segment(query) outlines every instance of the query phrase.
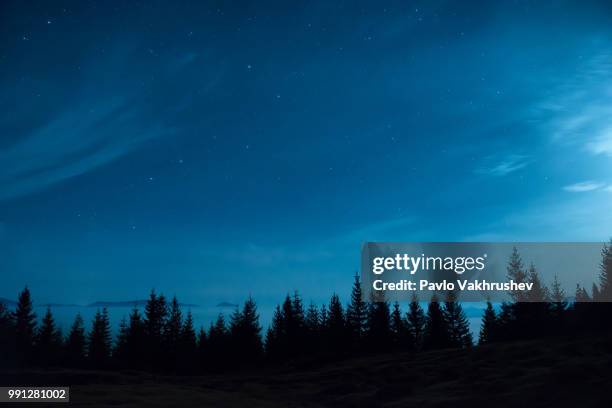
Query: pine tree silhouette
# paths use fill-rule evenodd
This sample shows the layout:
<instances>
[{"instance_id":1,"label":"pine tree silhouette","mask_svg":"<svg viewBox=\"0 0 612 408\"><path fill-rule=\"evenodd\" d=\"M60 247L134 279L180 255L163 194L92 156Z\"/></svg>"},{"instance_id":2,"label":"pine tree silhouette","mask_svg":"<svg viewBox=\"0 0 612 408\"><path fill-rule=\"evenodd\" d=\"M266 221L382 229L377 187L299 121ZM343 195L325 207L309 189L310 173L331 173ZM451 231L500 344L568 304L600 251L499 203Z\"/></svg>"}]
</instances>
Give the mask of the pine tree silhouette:
<instances>
[{"instance_id":1,"label":"pine tree silhouette","mask_svg":"<svg viewBox=\"0 0 612 408\"><path fill-rule=\"evenodd\" d=\"M550 294L548 289L541 281L534 265L531 263L527 276L528 283L532 283L532 289L525 295L526 301L531 303L519 304L515 305L517 316L517 321L519 324L518 330L526 336L522 337L538 337L548 332L550 320L548 314L550 311L549 303L550 299Z\"/></svg>"},{"instance_id":2,"label":"pine tree silhouette","mask_svg":"<svg viewBox=\"0 0 612 408\"><path fill-rule=\"evenodd\" d=\"M532 302L537 302L541 303L550 301L550 296L548 288L542 283L537 272L534 264L532 263L530 266L529 271L527 275L527 281L533 284L531 289L525 296L525 300Z\"/></svg>"},{"instance_id":3,"label":"pine tree silhouette","mask_svg":"<svg viewBox=\"0 0 612 408\"><path fill-rule=\"evenodd\" d=\"M189 310L186 318L181 329L179 343L179 354L178 352L179 362L178 366L182 372L186 372L190 373L194 371L196 367L198 350L197 340L193 322L193 317L191 311Z\"/></svg>"},{"instance_id":4,"label":"pine tree silhouette","mask_svg":"<svg viewBox=\"0 0 612 408\"><path fill-rule=\"evenodd\" d=\"M207 370L207 359L208 341L206 331L202 326L198 332L197 343L197 360L199 363L199 370Z\"/></svg>"},{"instance_id":5,"label":"pine tree silhouette","mask_svg":"<svg viewBox=\"0 0 612 408\"><path fill-rule=\"evenodd\" d=\"M516 247L514 247L508 263L507 268L507 276L508 280L513 280L517 283L521 283L526 282L527 278L522 260L518 251ZM509 293L514 302L521 302L525 300L525 294L521 291L514 291Z\"/></svg>"},{"instance_id":6,"label":"pine tree silhouette","mask_svg":"<svg viewBox=\"0 0 612 408\"><path fill-rule=\"evenodd\" d=\"M228 363L229 344L230 336L226 325L224 316L223 314L219 314L217 319L214 324L211 324L207 341L208 344L207 359L211 368L216 370L229 368L227 363Z\"/></svg>"},{"instance_id":7,"label":"pine tree silhouette","mask_svg":"<svg viewBox=\"0 0 612 408\"><path fill-rule=\"evenodd\" d=\"M449 332L444 313L439 303L437 296L434 294L429 303L427 311L423 342L423 349L428 350L450 347Z\"/></svg>"},{"instance_id":8,"label":"pine tree silhouette","mask_svg":"<svg viewBox=\"0 0 612 408\"><path fill-rule=\"evenodd\" d=\"M600 264L599 287L599 293L602 300L607 302L612 301L612 238L609 244L604 246L601 253L602 255L602 259Z\"/></svg>"},{"instance_id":9,"label":"pine tree silhouette","mask_svg":"<svg viewBox=\"0 0 612 408\"><path fill-rule=\"evenodd\" d=\"M577 285L575 295L575 299L577 303L584 303L591 302L591 298L586 290L578 284Z\"/></svg>"},{"instance_id":10,"label":"pine tree silhouette","mask_svg":"<svg viewBox=\"0 0 612 408\"><path fill-rule=\"evenodd\" d=\"M601 299L601 295L599 289L599 288L596 283L593 283L592 286L592 300L595 302L599 302Z\"/></svg>"},{"instance_id":11,"label":"pine tree silhouette","mask_svg":"<svg viewBox=\"0 0 612 408\"><path fill-rule=\"evenodd\" d=\"M126 352L126 358L124 362L127 366L134 368L139 368L145 366L146 351L146 337L145 327L142 315L135 304L129 316L129 320L127 333Z\"/></svg>"},{"instance_id":12,"label":"pine tree silhouette","mask_svg":"<svg viewBox=\"0 0 612 408\"><path fill-rule=\"evenodd\" d=\"M162 353L163 336L168 312L165 297L161 293L158 297L153 289L145 306L144 326L145 344L145 359L146 365L152 368L162 368L164 361L160 357Z\"/></svg>"},{"instance_id":13,"label":"pine tree silhouette","mask_svg":"<svg viewBox=\"0 0 612 408\"><path fill-rule=\"evenodd\" d=\"M305 318L305 346L304 351L309 354L315 354L319 352L321 344L320 340L321 332L321 324L319 311L315 304L311 302L307 310Z\"/></svg>"},{"instance_id":14,"label":"pine tree silhouette","mask_svg":"<svg viewBox=\"0 0 612 408\"><path fill-rule=\"evenodd\" d=\"M16 352L15 327L13 317L4 303L0 301L0 366L7 367L13 367L16 363Z\"/></svg>"},{"instance_id":15,"label":"pine tree silhouette","mask_svg":"<svg viewBox=\"0 0 612 408\"><path fill-rule=\"evenodd\" d=\"M35 336L36 318L33 308L30 292L27 285L19 295L16 309L13 313L13 318L15 326L15 337L18 356L19 361L23 363L27 363L31 361L33 356L34 338Z\"/></svg>"},{"instance_id":16,"label":"pine tree silhouette","mask_svg":"<svg viewBox=\"0 0 612 408\"><path fill-rule=\"evenodd\" d=\"M101 313L98 309L93 321L91 330L88 337L88 359L92 367L97 368L104 368L108 367L111 354L111 332L107 309L103 308Z\"/></svg>"},{"instance_id":17,"label":"pine tree silhouette","mask_svg":"<svg viewBox=\"0 0 612 408\"><path fill-rule=\"evenodd\" d=\"M343 308L340 300L337 294L333 294L330 300L326 317L326 324L324 328L324 337L328 346L328 350L332 356L338 356L346 352L347 336L346 322Z\"/></svg>"},{"instance_id":18,"label":"pine tree silhouette","mask_svg":"<svg viewBox=\"0 0 612 408\"><path fill-rule=\"evenodd\" d=\"M64 353L66 364L70 367L82 367L85 362L87 341L85 333L84 322L80 314L77 314L72 325L65 343L65 355Z\"/></svg>"},{"instance_id":19,"label":"pine tree silhouette","mask_svg":"<svg viewBox=\"0 0 612 408\"><path fill-rule=\"evenodd\" d=\"M410 347L410 345L407 327L407 323L403 317L401 311L399 303L396 301L393 305L393 309L391 313L390 324L390 328L393 346L397 349L406 349Z\"/></svg>"},{"instance_id":20,"label":"pine tree silhouette","mask_svg":"<svg viewBox=\"0 0 612 408\"><path fill-rule=\"evenodd\" d=\"M418 297L414 294L413 294L406 317L406 321L409 338L409 342L411 347L416 350L420 349L422 345L426 319L425 314L419 303Z\"/></svg>"},{"instance_id":21,"label":"pine tree silhouette","mask_svg":"<svg viewBox=\"0 0 612 408\"><path fill-rule=\"evenodd\" d=\"M561 310L565 310L568 304L566 298L565 292L561 286L560 282L558 280L558 276L555 274L553 282L551 286L551 295L550 297L552 302Z\"/></svg>"},{"instance_id":22,"label":"pine tree silhouette","mask_svg":"<svg viewBox=\"0 0 612 408\"><path fill-rule=\"evenodd\" d=\"M164 352L164 366L168 369L175 369L178 362L179 346L180 336L183 323L182 314L179 303L175 295L169 305L167 319L163 322L162 337L162 345Z\"/></svg>"},{"instance_id":23,"label":"pine tree silhouette","mask_svg":"<svg viewBox=\"0 0 612 408\"><path fill-rule=\"evenodd\" d=\"M557 274L556 276L555 274L553 282L551 286L551 296L550 313L552 320L552 326L555 333L559 333L563 331L566 312L568 307L568 302L567 302L565 293L558 280Z\"/></svg>"},{"instance_id":24,"label":"pine tree silhouette","mask_svg":"<svg viewBox=\"0 0 612 408\"><path fill-rule=\"evenodd\" d=\"M238 365L259 360L263 350L261 336L261 327L259 324L259 317L256 304L251 296L245 302L242 311L236 311L232 317L230 325L230 331L232 348L232 355Z\"/></svg>"},{"instance_id":25,"label":"pine tree silhouette","mask_svg":"<svg viewBox=\"0 0 612 408\"><path fill-rule=\"evenodd\" d=\"M354 281L351 293L350 302L347 307L346 316L347 327L351 337L353 345L358 349L362 344L366 330L367 316L367 305L363 298L360 278L357 273L354 277Z\"/></svg>"},{"instance_id":26,"label":"pine tree silhouette","mask_svg":"<svg viewBox=\"0 0 612 408\"><path fill-rule=\"evenodd\" d=\"M491 302L487 300L487 306L484 312L481 325L479 336L479 344L483 344L490 343L496 341L497 332L496 334L498 322L496 314Z\"/></svg>"},{"instance_id":27,"label":"pine tree silhouette","mask_svg":"<svg viewBox=\"0 0 612 408\"><path fill-rule=\"evenodd\" d=\"M277 360L284 356L283 343L285 340L284 326L285 326L283 313L278 305L277 305L275 309L271 323L266 333L265 340L265 349L267 357L272 360Z\"/></svg>"},{"instance_id":28,"label":"pine tree silhouette","mask_svg":"<svg viewBox=\"0 0 612 408\"><path fill-rule=\"evenodd\" d=\"M458 301L455 291L449 291L444 306L443 310L449 337L449 344L451 347L462 348L472 347L472 336L469 330L469 324L461 305Z\"/></svg>"},{"instance_id":29,"label":"pine tree silhouette","mask_svg":"<svg viewBox=\"0 0 612 408\"><path fill-rule=\"evenodd\" d=\"M306 338L306 334L305 313L302 300L297 289L294 293L292 300L293 320L293 324L289 339L291 352L292 355L299 355L303 353L306 346L305 342Z\"/></svg>"},{"instance_id":30,"label":"pine tree silhouette","mask_svg":"<svg viewBox=\"0 0 612 408\"><path fill-rule=\"evenodd\" d=\"M370 351L382 351L389 347L391 343L391 334L389 305L382 295L375 296L373 295L369 304L367 320L367 346Z\"/></svg>"},{"instance_id":31,"label":"pine tree silhouette","mask_svg":"<svg viewBox=\"0 0 612 408\"><path fill-rule=\"evenodd\" d=\"M319 317L319 325L321 332L324 332L327 328L329 324L327 305L323 304L322 304L320 308Z\"/></svg>"},{"instance_id":32,"label":"pine tree silhouette","mask_svg":"<svg viewBox=\"0 0 612 408\"><path fill-rule=\"evenodd\" d=\"M47 309L37 333L36 340L36 359L37 363L46 366L58 364L62 359L61 353L63 345L63 340L61 332L56 326L50 307L47 307Z\"/></svg>"},{"instance_id":33,"label":"pine tree silhouette","mask_svg":"<svg viewBox=\"0 0 612 408\"><path fill-rule=\"evenodd\" d=\"M113 348L112 355L113 358L118 365L124 367L128 366L127 359L128 361L128 347L129 331L128 324L124 316L120 322L118 335L116 341L115 347Z\"/></svg>"},{"instance_id":34,"label":"pine tree silhouette","mask_svg":"<svg viewBox=\"0 0 612 408\"><path fill-rule=\"evenodd\" d=\"M319 311L316 305L311 302L307 310L305 320L305 325L308 333L313 334L317 333L320 329L320 318Z\"/></svg>"}]
</instances>

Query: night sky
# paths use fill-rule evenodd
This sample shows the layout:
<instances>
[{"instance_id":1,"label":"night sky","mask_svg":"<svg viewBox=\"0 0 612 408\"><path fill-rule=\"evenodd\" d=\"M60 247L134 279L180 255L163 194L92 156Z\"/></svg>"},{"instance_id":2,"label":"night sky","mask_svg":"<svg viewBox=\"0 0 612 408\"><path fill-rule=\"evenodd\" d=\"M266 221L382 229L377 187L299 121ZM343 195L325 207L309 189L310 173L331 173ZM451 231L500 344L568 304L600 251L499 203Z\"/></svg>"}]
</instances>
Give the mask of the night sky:
<instances>
[{"instance_id":1,"label":"night sky","mask_svg":"<svg viewBox=\"0 0 612 408\"><path fill-rule=\"evenodd\" d=\"M258 300L280 301L286 292L300 289L306 299L325 299L334 291L346 295L358 266L361 241L522 240L605 241L612 233L612 9L603 2L384 2L203 1L187 2L1 1L0 14L0 297L12 298L27 283L38 302L84 302L144 298L152 287L190 303L238 302L250 293Z\"/></svg>"}]
</instances>

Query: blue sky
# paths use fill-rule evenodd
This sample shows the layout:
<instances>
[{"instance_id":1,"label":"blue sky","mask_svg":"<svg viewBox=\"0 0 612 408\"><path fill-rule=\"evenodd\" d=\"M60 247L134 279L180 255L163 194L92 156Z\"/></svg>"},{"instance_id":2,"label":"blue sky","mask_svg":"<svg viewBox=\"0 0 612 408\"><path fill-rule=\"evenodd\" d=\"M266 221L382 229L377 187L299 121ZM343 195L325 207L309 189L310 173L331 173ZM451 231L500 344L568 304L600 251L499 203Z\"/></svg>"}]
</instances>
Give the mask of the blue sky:
<instances>
[{"instance_id":1,"label":"blue sky","mask_svg":"<svg viewBox=\"0 0 612 408\"><path fill-rule=\"evenodd\" d=\"M612 233L612 46L612 10L603 2L318 2L225 2L124 4L117 2L8 2L0 4L0 231L1 296L12 298L27 283L40 301L87 302L100 299L142 298L153 287L195 303L242 300L248 293L274 302L297 287L307 298L324 299L334 290L346 295L358 266L361 241L524 240L605 241Z\"/></svg>"}]
</instances>

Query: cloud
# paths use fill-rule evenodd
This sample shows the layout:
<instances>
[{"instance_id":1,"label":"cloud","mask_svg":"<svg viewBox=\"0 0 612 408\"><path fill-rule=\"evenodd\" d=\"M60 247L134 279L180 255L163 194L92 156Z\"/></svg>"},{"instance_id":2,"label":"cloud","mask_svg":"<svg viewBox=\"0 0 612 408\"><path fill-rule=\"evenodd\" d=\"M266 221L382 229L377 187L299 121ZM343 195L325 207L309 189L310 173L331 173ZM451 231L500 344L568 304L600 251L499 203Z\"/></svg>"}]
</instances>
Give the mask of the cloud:
<instances>
[{"instance_id":1,"label":"cloud","mask_svg":"<svg viewBox=\"0 0 612 408\"><path fill-rule=\"evenodd\" d=\"M606 185L604 183L592 181L586 181L564 186L563 190L574 193L587 192L597 190L602 188Z\"/></svg>"},{"instance_id":2,"label":"cloud","mask_svg":"<svg viewBox=\"0 0 612 408\"><path fill-rule=\"evenodd\" d=\"M612 127L609 120L612 115L612 86L608 85L612 80L612 55L607 50L599 53L585 63L574 77L566 80L564 85L555 92L552 100L547 101L541 104L542 112L548 115L547 130L552 136L553 142L569 146L580 146L587 152L594 155L605 155L612 156Z\"/></svg>"},{"instance_id":3,"label":"cloud","mask_svg":"<svg viewBox=\"0 0 612 408\"><path fill-rule=\"evenodd\" d=\"M60 113L56 118L21 138L16 143L0 152L0 183L3 187L0 193L0 201L39 191L65 180L85 173L125 155L149 139L159 136L167 131L157 124L148 122L145 126L138 116L129 100L109 99L89 103L81 101Z\"/></svg>"},{"instance_id":4,"label":"cloud","mask_svg":"<svg viewBox=\"0 0 612 408\"><path fill-rule=\"evenodd\" d=\"M592 195L575 194L562 201L556 198L534 201L522 209L518 209L496 220L487 226L481 227L477 234L470 235L464 239L470 241L483 241L550 242L558 241L577 242L595 242L608 240L612 230L612 213L606 200L594 200Z\"/></svg>"},{"instance_id":5,"label":"cloud","mask_svg":"<svg viewBox=\"0 0 612 408\"><path fill-rule=\"evenodd\" d=\"M511 154L491 165L487 166L481 168L476 171L478 174L482 174L491 176L496 177L502 177L519 170L525 167L529 164L529 157L522 155ZM490 156L488 160L490 162L494 160Z\"/></svg>"},{"instance_id":6,"label":"cloud","mask_svg":"<svg viewBox=\"0 0 612 408\"><path fill-rule=\"evenodd\" d=\"M592 141L586 144L586 150L596 155L603 154L612 157L612 127L609 127L599 132L598 136Z\"/></svg>"}]
</instances>

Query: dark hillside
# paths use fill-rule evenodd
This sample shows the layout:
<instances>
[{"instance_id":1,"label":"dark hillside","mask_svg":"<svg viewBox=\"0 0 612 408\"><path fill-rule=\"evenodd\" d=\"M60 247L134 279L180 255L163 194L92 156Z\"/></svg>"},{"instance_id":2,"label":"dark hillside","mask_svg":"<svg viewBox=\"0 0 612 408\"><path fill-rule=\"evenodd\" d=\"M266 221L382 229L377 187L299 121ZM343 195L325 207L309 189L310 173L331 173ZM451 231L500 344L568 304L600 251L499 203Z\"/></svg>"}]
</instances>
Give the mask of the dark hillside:
<instances>
[{"instance_id":1,"label":"dark hillside","mask_svg":"<svg viewBox=\"0 0 612 408\"><path fill-rule=\"evenodd\" d=\"M74 406L104 407L109 406L136 407L196 406L305 407L341 407L364 406L396 407L403 406L434 407L464 406L529 407L564 406L596 407L612 406L612 399L608 388L612 383L612 336L599 336L590 338L546 340L488 345L468 350L433 351L416 355L401 353L362 357L313 368L284 367L258 372L251 371L231 374L190 377L167 377L133 372L57 371L31 371L26 373L4 372L0 377L2 384L43 384L72 385L71 396Z\"/></svg>"}]
</instances>

